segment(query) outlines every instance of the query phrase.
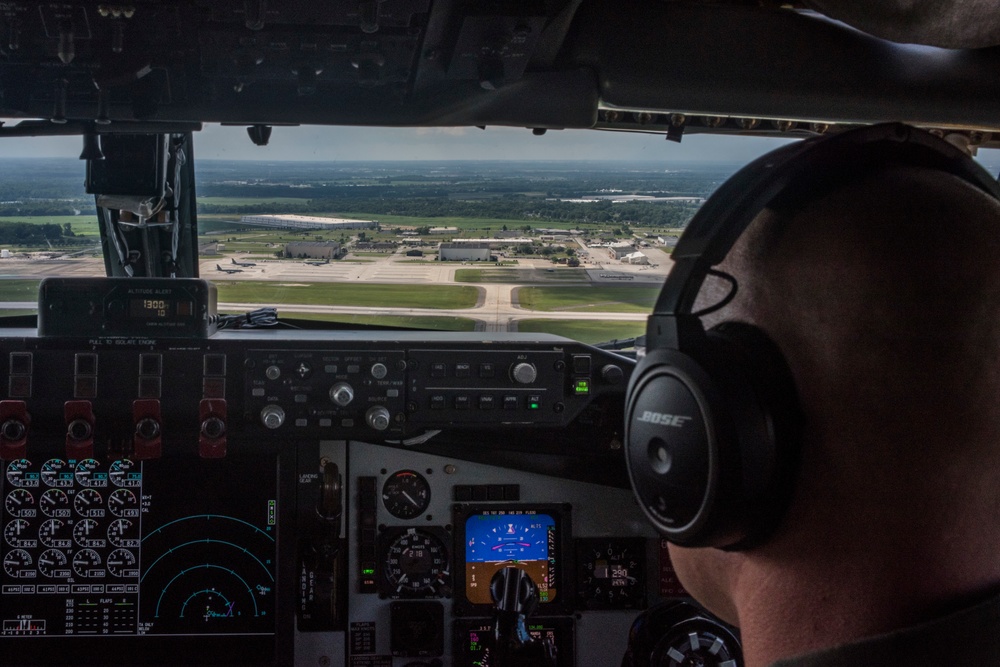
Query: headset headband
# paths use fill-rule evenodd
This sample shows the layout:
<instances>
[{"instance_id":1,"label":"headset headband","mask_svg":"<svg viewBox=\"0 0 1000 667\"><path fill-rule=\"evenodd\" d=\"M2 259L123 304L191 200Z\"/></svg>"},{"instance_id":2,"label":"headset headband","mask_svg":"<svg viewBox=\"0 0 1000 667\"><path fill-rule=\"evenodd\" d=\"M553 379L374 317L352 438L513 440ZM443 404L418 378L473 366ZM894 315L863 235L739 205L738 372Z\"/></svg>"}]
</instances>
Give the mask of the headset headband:
<instances>
[{"instance_id":1,"label":"headset headband","mask_svg":"<svg viewBox=\"0 0 1000 667\"><path fill-rule=\"evenodd\" d=\"M722 261L749 225L763 209L773 204L807 200L819 191L828 191L894 163L931 168L957 176L1000 201L1000 184L984 169L959 148L928 132L899 123L888 123L859 128L835 135L814 138L781 147L755 160L737 172L709 197L687 226L671 256L674 264L661 290L647 325L647 349L662 347L677 348L682 331L702 329L692 310L700 288L711 268Z\"/></svg>"}]
</instances>

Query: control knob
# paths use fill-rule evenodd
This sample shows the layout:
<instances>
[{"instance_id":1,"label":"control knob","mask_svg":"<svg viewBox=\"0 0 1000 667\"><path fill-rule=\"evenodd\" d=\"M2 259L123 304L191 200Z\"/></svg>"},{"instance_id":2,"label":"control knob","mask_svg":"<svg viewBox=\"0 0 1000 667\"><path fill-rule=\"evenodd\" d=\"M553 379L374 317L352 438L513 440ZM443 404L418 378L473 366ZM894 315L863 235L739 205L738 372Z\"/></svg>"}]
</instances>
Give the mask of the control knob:
<instances>
[{"instance_id":1,"label":"control knob","mask_svg":"<svg viewBox=\"0 0 1000 667\"><path fill-rule=\"evenodd\" d=\"M514 381L520 384L532 384L537 378L537 370L533 363L521 362L513 366L511 370L511 376Z\"/></svg>"},{"instance_id":2,"label":"control knob","mask_svg":"<svg viewBox=\"0 0 1000 667\"><path fill-rule=\"evenodd\" d=\"M382 431L387 429L390 423L390 414L387 408L383 406L374 406L366 412L366 422L373 430Z\"/></svg>"},{"instance_id":3,"label":"control knob","mask_svg":"<svg viewBox=\"0 0 1000 667\"><path fill-rule=\"evenodd\" d=\"M160 423L156 420L148 417L140 420L136 425L136 434L140 437L147 440L152 440L160 435Z\"/></svg>"},{"instance_id":4,"label":"control knob","mask_svg":"<svg viewBox=\"0 0 1000 667\"><path fill-rule=\"evenodd\" d=\"M350 384L343 382L338 382L329 389L329 394L331 401L340 406L344 407L350 404L354 398L354 391Z\"/></svg>"},{"instance_id":5,"label":"control knob","mask_svg":"<svg viewBox=\"0 0 1000 667\"><path fill-rule=\"evenodd\" d=\"M385 365L381 363L376 363L372 365L370 371L371 375L376 379L384 379L389 371Z\"/></svg>"},{"instance_id":6,"label":"control knob","mask_svg":"<svg viewBox=\"0 0 1000 667\"><path fill-rule=\"evenodd\" d=\"M265 370L265 376L270 380L277 380L281 375L281 368L275 365L270 365Z\"/></svg>"},{"instance_id":7,"label":"control knob","mask_svg":"<svg viewBox=\"0 0 1000 667\"><path fill-rule=\"evenodd\" d=\"M282 426L285 420L285 412L279 405L269 404L264 407L261 412L261 420L265 427L273 430Z\"/></svg>"}]
</instances>

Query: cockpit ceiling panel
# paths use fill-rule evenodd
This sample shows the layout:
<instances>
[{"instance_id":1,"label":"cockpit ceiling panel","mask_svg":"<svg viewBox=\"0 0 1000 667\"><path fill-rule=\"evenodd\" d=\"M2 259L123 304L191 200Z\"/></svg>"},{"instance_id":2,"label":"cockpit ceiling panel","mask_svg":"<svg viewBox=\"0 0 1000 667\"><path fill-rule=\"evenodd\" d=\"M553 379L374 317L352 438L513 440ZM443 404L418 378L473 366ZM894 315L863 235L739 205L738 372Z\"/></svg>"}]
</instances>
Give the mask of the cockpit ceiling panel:
<instances>
[{"instance_id":1,"label":"cockpit ceiling panel","mask_svg":"<svg viewBox=\"0 0 1000 667\"><path fill-rule=\"evenodd\" d=\"M422 0L355 0L341 2L204 0L197 2L140 2L120 6L86 2L48 3L27 0L0 3L0 116L80 122L151 121L412 126L507 125L546 128L597 126L599 107L721 116L810 119L849 124L897 119L924 125L1000 130L1000 49L952 50L886 42L813 13L735 3L644 2L631 4L553 0L547 2Z\"/></svg>"}]
</instances>

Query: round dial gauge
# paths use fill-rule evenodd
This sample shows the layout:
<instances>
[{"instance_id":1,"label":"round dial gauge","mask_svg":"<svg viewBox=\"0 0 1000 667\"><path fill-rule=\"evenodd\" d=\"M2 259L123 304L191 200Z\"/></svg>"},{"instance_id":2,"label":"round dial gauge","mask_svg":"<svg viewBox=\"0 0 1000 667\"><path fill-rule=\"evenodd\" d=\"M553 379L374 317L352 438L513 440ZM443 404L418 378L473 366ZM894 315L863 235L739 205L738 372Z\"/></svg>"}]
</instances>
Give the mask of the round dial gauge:
<instances>
[{"instance_id":1,"label":"round dial gauge","mask_svg":"<svg viewBox=\"0 0 1000 667\"><path fill-rule=\"evenodd\" d=\"M65 488L73 486L74 478L68 464L64 460L55 458L47 461L42 465L41 476L42 481L47 485L51 487L56 487Z\"/></svg>"},{"instance_id":2,"label":"round dial gauge","mask_svg":"<svg viewBox=\"0 0 1000 667\"><path fill-rule=\"evenodd\" d=\"M126 549L116 549L108 555L107 562L108 569L112 575L119 577L134 577L139 575L135 567L137 562L134 554Z\"/></svg>"},{"instance_id":3,"label":"round dial gauge","mask_svg":"<svg viewBox=\"0 0 1000 667\"><path fill-rule=\"evenodd\" d=\"M4 569L7 575L13 578L24 578L32 576L34 574L31 568L33 562L29 553L22 549L15 549L5 553L3 561L4 565Z\"/></svg>"},{"instance_id":4,"label":"round dial gauge","mask_svg":"<svg viewBox=\"0 0 1000 667\"><path fill-rule=\"evenodd\" d=\"M75 477L78 484L84 487L93 487L106 486L106 479L95 476L94 472L99 468L100 464L96 459L88 458L78 462L75 469Z\"/></svg>"},{"instance_id":5,"label":"round dial gauge","mask_svg":"<svg viewBox=\"0 0 1000 667\"><path fill-rule=\"evenodd\" d=\"M387 511L394 516L401 519L410 519L418 517L425 512L430 502L431 494L429 484L423 476L413 470L402 470L394 473L384 483L382 491L382 501Z\"/></svg>"},{"instance_id":6,"label":"round dial gauge","mask_svg":"<svg viewBox=\"0 0 1000 667\"><path fill-rule=\"evenodd\" d=\"M71 530L65 522L59 519L49 519L44 521L39 529L39 539L43 545L52 548L68 548L72 546L72 535Z\"/></svg>"},{"instance_id":7,"label":"round dial gauge","mask_svg":"<svg viewBox=\"0 0 1000 667\"><path fill-rule=\"evenodd\" d=\"M101 568L101 559L99 554L92 549L87 548L76 552L73 557L72 566L75 573L81 577L101 577L104 573Z\"/></svg>"},{"instance_id":8,"label":"round dial gauge","mask_svg":"<svg viewBox=\"0 0 1000 667\"><path fill-rule=\"evenodd\" d=\"M114 485L120 487L136 487L141 485L141 475L135 463L128 459L121 459L113 462L110 467L109 474L109 478Z\"/></svg>"},{"instance_id":9,"label":"round dial gauge","mask_svg":"<svg viewBox=\"0 0 1000 667\"><path fill-rule=\"evenodd\" d=\"M107 530L108 540L113 546L120 547L139 547L139 540L134 537L132 528L134 523L127 519L117 519L111 523Z\"/></svg>"},{"instance_id":10,"label":"round dial gauge","mask_svg":"<svg viewBox=\"0 0 1000 667\"><path fill-rule=\"evenodd\" d=\"M645 541L641 538L610 538L606 539L582 539L578 541L577 561L578 565L578 597L589 609L626 609L643 607L645 600Z\"/></svg>"},{"instance_id":11,"label":"round dial gauge","mask_svg":"<svg viewBox=\"0 0 1000 667\"><path fill-rule=\"evenodd\" d=\"M122 488L116 490L109 496L108 507L112 514L117 517L134 517L138 516L138 501L135 495L131 490Z\"/></svg>"},{"instance_id":12,"label":"round dial gauge","mask_svg":"<svg viewBox=\"0 0 1000 667\"><path fill-rule=\"evenodd\" d=\"M73 505L76 512L81 516L98 518L104 516L103 499L99 492L91 488L86 488L77 492L73 500Z\"/></svg>"},{"instance_id":13,"label":"round dial gauge","mask_svg":"<svg viewBox=\"0 0 1000 667\"><path fill-rule=\"evenodd\" d=\"M18 488L10 492L5 499L4 507L7 513L12 517L30 518L36 516L36 509L34 496L28 491L24 489Z\"/></svg>"},{"instance_id":14,"label":"round dial gauge","mask_svg":"<svg viewBox=\"0 0 1000 667\"><path fill-rule=\"evenodd\" d=\"M4 540L11 546L17 548L32 548L37 546L34 536L29 533L30 527L29 522L23 519L15 519L7 524L4 528Z\"/></svg>"},{"instance_id":15,"label":"round dial gauge","mask_svg":"<svg viewBox=\"0 0 1000 667\"><path fill-rule=\"evenodd\" d=\"M430 532L418 529L409 529L389 542L384 554L383 569L385 580L392 594L409 597L434 597L442 594L442 589L447 587L450 574L446 547L440 539Z\"/></svg>"},{"instance_id":16,"label":"round dial gauge","mask_svg":"<svg viewBox=\"0 0 1000 667\"><path fill-rule=\"evenodd\" d=\"M49 517L66 517L70 516L70 502L66 493L60 489L49 489L44 492L40 498L39 502L39 506L43 514Z\"/></svg>"},{"instance_id":17,"label":"round dial gauge","mask_svg":"<svg viewBox=\"0 0 1000 667\"><path fill-rule=\"evenodd\" d=\"M79 546L99 548L106 546L106 541L103 535L99 531L99 526L97 521L88 518L76 522L73 527L73 538Z\"/></svg>"},{"instance_id":18,"label":"round dial gauge","mask_svg":"<svg viewBox=\"0 0 1000 667\"><path fill-rule=\"evenodd\" d=\"M13 461L8 464L6 474L7 480L12 486L19 487L29 487L38 485L38 481L36 477L28 478L26 472L31 466L30 462L26 459L19 459Z\"/></svg>"},{"instance_id":19,"label":"round dial gauge","mask_svg":"<svg viewBox=\"0 0 1000 667\"><path fill-rule=\"evenodd\" d=\"M38 568L41 573L46 576L52 578L68 577L70 573L66 554L59 550L53 548L45 551L39 556L38 563Z\"/></svg>"}]
</instances>

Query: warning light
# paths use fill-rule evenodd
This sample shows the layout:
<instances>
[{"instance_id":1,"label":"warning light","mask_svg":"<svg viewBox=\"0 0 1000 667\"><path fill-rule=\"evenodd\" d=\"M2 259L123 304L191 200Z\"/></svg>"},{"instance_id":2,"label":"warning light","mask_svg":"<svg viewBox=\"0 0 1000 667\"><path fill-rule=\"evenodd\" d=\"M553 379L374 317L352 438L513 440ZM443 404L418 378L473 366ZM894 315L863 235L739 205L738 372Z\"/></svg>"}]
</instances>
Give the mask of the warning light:
<instances>
[{"instance_id":1,"label":"warning light","mask_svg":"<svg viewBox=\"0 0 1000 667\"><path fill-rule=\"evenodd\" d=\"M373 575L375 572L374 568L366 568L362 570L362 574L367 575Z\"/></svg>"},{"instance_id":2,"label":"warning light","mask_svg":"<svg viewBox=\"0 0 1000 667\"><path fill-rule=\"evenodd\" d=\"M574 387L575 394L580 395L585 395L589 394L589 380L576 380Z\"/></svg>"}]
</instances>

